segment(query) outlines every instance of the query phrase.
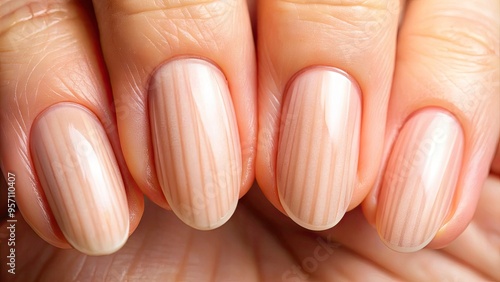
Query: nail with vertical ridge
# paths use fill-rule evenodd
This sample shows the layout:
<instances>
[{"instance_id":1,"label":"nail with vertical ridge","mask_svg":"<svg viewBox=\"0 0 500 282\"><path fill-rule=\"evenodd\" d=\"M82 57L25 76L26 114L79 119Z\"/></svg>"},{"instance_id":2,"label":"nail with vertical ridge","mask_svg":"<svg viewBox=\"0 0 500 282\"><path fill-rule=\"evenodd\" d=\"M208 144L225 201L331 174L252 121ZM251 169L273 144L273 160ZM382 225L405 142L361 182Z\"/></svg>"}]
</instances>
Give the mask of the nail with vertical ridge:
<instances>
[{"instance_id":1,"label":"nail with vertical ridge","mask_svg":"<svg viewBox=\"0 0 500 282\"><path fill-rule=\"evenodd\" d=\"M225 223L232 216L237 204L242 175L241 152L236 118L227 82L222 72L208 61L192 58L169 61L157 70L152 79L149 91L149 110L155 165L160 184L168 202L176 215L187 224L197 229L213 229Z\"/></svg>"},{"instance_id":2,"label":"nail with vertical ridge","mask_svg":"<svg viewBox=\"0 0 500 282\"><path fill-rule=\"evenodd\" d=\"M54 216L62 232L69 243L76 249L88 255L101 255L113 253L123 246L129 234L129 213L125 190L120 171L112 148L105 132L100 122L94 114L82 106L69 103L61 103L53 106L41 113L33 125L30 139L31 153L37 175Z\"/></svg>"},{"instance_id":3,"label":"nail with vertical ridge","mask_svg":"<svg viewBox=\"0 0 500 282\"><path fill-rule=\"evenodd\" d=\"M383 241L392 249L403 252L415 251L423 248L432 240L442 226L450 210L461 167L464 147L464 137L462 129L458 121L450 114L444 110L429 108L417 112L405 123L396 140L389 158L380 193L376 219L376 226Z\"/></svg>"},{"instance_id":4,"label":"nail with vertical ridge","mask_svg":"<svg viewBox=\"0 0 500 282\"><path fill-rule=\"evenodd\" d=\"M315 67L302 72L292 81L284 99L277 156L277 178L278 192L282 206L290 217L301 226L313 230L323 230L333 227L344 215L350 203L356 181L360 135L361 107L361 94L356 82L343 71L328 67Z\"/></svg>"}]
</instances>

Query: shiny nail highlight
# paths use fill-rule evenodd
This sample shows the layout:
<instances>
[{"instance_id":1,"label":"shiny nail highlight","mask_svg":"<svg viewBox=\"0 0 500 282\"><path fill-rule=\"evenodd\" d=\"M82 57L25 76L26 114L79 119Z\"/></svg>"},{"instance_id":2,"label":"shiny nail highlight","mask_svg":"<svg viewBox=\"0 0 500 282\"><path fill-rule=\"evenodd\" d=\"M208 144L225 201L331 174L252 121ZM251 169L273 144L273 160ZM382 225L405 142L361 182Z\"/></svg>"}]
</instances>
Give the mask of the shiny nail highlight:
<instances>
[{"instance_id":1,"label":"shiny nail highlight","mask_svg":"<svg viewBox=\"0 0 500 282\"><path fill-rule=\"evenodd\" d=\"M152 79L149 91L149 113L156 169L160 184L168 202L178 217L192 227L203 230L216 228L226 222L234 212L237 204L242 175L241 152L236 118L227 82L222 72L208 61L192 58L169 61L157 70Z\"/></svg>"},{"instance_id":2,"label":"shiny nail highlight","mask_svg":"<svg viewBox=\"0 0 500 282\"><path fill-rule=\"evenodd\" d=\"M378 232L385 243L394 250L406 252L415 251L425 247L434 237L442 226L449 212L460 172L464 147L464 137L462 129L458 121L446 111L435 108L428 108L415 113L404 125L394 145L388 161L379 197L376 221Z\"/></svg>"},{"instance_id":3,"label":"shiny nail highlight","mask_svg":"<svg viewBox=\"0 0 500 282\"><path fill-rule=\"evenodd\" d=\"M74 248L86 254L93 255L101 255L115 252L123 245L128 237L129 229L129 214L124 185L114 153L106 134L101 124L95 115L83 106L67 103L62 103L51 107L43 112L36 120L33 126L30 139L31 153L37 175L51 209L60 228L65 237Z\"/></svg>"},{"instance_id":4,"label":"shiny nail highlight","mask_svg":"<svg viewBox=\"0 0 500 282\"><path fill-rule=\"evenodd\" d=\"M338 69L327 67L315 67L300 73L291 83L285 97L282 113L277 158L277 184L280 201L287 214L299 225L312 230L323 230L333 227L344 215L350 203L356 180L360 138L361 104L360 89L351 77Z\"/></svg>"}]
</instances>

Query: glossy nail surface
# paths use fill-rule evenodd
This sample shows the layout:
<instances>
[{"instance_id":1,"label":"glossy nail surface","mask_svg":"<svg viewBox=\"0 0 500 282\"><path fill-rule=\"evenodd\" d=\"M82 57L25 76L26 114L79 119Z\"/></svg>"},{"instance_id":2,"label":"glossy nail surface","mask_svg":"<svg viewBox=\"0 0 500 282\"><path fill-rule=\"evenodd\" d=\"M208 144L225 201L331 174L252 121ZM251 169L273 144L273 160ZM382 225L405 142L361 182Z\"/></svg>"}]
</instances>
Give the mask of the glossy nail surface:
<instances>
[{"instance_id":1,"label":"glossy nail surface","mask_svg":"<svg viewBox=\"0 0 500 282\"><path fill-rule=\"evenodd\" d=\"M109 254L119 249L125 242L128 237L129 227L129 211L123 182L113 151L106 134L96 116L82 106L68 103L64 103L53 106L41 113L34 124L31 133L31 153L37 175L56 220L68 242L76 249L86 254L95 255Z\"/></svg>"},{"instance_id":2,"label":"glossy nail surface","mask_svg":"<svg viewBox=\"0 0 500 282\"><path fill-rule=\"evenodd\" d=\"M292 82L286 95L282 112L280 134L277 159L277 182L280 201L288 215L296 222L303 227L314 230L324 230L332 227L342 218L348 207L352 196L356 180L360 133L361 107L360 91L356 83L347 75L343 72L333 68L323 67L316 67L299 74Z\"/></svg>"},{"instance_id":3,"label":"glossy nail surface","mask_svg":"<svg viewBox=\"0 0 500 282\"><path fill-rule=\"evenodd\" d=\"M442 110L432 108L419 111L410 118L403 127L394 145L387 165L379 198L376 223L379 234L385 243L390 247L399 251L415 251L424 247L431 241L442 226L449 212L461 167L464 144L462 129L457 120L450 114Z\"/></svg>"},{"instance_id":4,"label":"glossy nail surface","mask_svg":"<svg viewBox=\"0 0 500 282\"><path fill-rule=\"evenodd\" d=\"M149 101L150 121L156 169L160 184L168 202L177 216L187 224L198 229L213 229L225 223L233 213L237 204L242 175L240 145L236 119L228 86L224 76L220 70L208 62L200 59L179 59L165 64L157 70L150 84Z\"/></svg>"}]
</instances>

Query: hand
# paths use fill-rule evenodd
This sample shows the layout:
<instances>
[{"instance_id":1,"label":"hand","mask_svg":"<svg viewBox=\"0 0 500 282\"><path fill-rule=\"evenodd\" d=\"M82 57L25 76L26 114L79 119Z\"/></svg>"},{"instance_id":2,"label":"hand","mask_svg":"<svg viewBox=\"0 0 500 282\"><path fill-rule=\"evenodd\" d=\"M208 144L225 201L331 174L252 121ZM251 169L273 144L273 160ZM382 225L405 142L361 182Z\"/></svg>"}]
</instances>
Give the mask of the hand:
<instances>
[{"instance_id":1,"label":"hand","mask_svg":"<svg viewBox=\"0 0 500 282\"><path fill-rule=\"evenodd\" d=\"M248 9L244 1L213 1L207 2L97 1L93 4L70 1L47 4L3 3L0 36L1 147L2 171L15 173L19 207L31 227L45 240L58 247L73 247L89 255L109 254L119 249L139 223L143 210L142 193L163 208L171 208L184 223L199 229L213 229L225 223L234 212L238 199L247 192L256 176L264 194L273 205L305 228L325 231L338 223L347 211L363 202L363 213L389 247L402 251L415 251L425 246L440 247L452 242L465 228L474 213L481 186L489 171L500 133L498 35L498 2L485 0L455 2L430 0L409 2L405 8L395 0L352 3L325 1L306 5L301 1L259 1L256 58Z\"/></svg>"},{"instance_id":2,"label":"hand","mask_svg":"<svg viewBox=\"0 0 500 282\"><path fill-rule=\"evenodd\" d=\"M500 281L500 228L493 218L500 218L500 179L492 174L486 182L474 218L462 235L446 248L439 250L426 249L412 254L404 254L391 251L377 237L376 231L368 224L359 208L347 214L335 228L322 233L307 232L278 212L268 204L256 186L240 203L233 217L224 226L211 232L197 231L185 225L170 212L165 211L150 202L146 202L146 211L139 227L121 250L109 256L95 257L85 255L75 250L62 250L49 245L38 237L25 222L19 223L17 231L18 237L17 267L15 276L7 274L5 264L1 265L0 280L5 281L12 276L21 281L183 281L334 281L342 280L353 281L414 281ZM2 241L5 237L5 224L0 228ZM3 259L7 256L6 248L2 248L0 254Z\"/></svg>"}]
</instances>

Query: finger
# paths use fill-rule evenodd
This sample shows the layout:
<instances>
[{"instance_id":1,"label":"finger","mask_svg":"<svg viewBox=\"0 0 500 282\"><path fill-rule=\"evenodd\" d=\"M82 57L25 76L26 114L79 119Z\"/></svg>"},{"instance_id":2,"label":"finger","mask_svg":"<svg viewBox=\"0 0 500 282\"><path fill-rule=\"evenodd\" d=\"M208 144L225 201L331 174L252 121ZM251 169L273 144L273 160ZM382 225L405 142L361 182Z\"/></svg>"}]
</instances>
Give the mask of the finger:
<instances>
[{"instance_id":1,"label":"finger","mask_svg":"<svg viewBox=\"0 0 500 282\"><path fill-rule=\"evenodd\" d=\"M112 252L120 248L137 225L143 209L142 197L128 173L120 152L112 106L93 26L86 9L79 2L73 1L35 3L27 1L7 2L0 3L0 94L0 152L2 169L5 175L13 176L12 184L15 188L15 198L25 218L37 233L48 242L61 247L71 245L80 251L89 254L103 254Z\"/></svg>"},{"instance_id":2,"label":"finger","mask_svg":"<svg viewBox=\"0 0 500 282\"><path fill-rule=\"evenodd\" d=\"M500 272L497 266L500 265L500 230L498 227L498 221L494 220L500 218L500 210L498 203L500 200L500 179L495 175L490 174L484 184L473 219L462 234L448 246L442 250L450 255L459 258L459 259L490 277L492 282L500 280Z\"/></svg>"},{"instance_id":3,"label":"finger","mask_svg":"<svg viewBox=\"0 0 500 282\"><path fill-rule=\"evenodd\" d=\"M347 4L342 1L273 1L259 1L258 11L259 15L258 45L259 57L259 137L256 170L257 179L265 195L277 208L285 211L298 224L311 229L326 229L335 225L347 210L359 204L375 181L381 155L388 97L394 62L396 33L399 14L399 1L386 0L356 1Z\"/></svg>"},{"instance_id":4,"label":"finger","mask_svg":"<svg viewBox=\"0 0 500 282\"><path fill-rule=\"evenodd\" d=\"M252 183L254 175L254 156L256 124L255 79L255 60L252 36L246 1L143 1L127 2L110 0L94 1L104 53L111 79L117 110L118 126L124 155L134 177L144 193L157 202L162 191L173 210L184 222L196 228L205 229L215 228L225 222L234 211L238 198L246 192Z\"/></svg>"},{"instance_id":5,"label":"finger","mask_svg":"<svg viewBox=\"0 0 500 282\"><path fill-rule=\"evenodd\" d=\"M464 230L474 213L482 185L488 174L498 141L500 129L499 62L499 19L500 5L499 1L479 0L458 2L429 0L410 2L403 26L399 33L397 60L393 87L389 110L386 141L385 168L382 172L380 189L372 190L365 204L365 212L372 222L376 222L379 234L390 247L402 251L412 251L425 247L433 238L432 247L444 246L459 235Z\"/></svg>"}]
</instances>

